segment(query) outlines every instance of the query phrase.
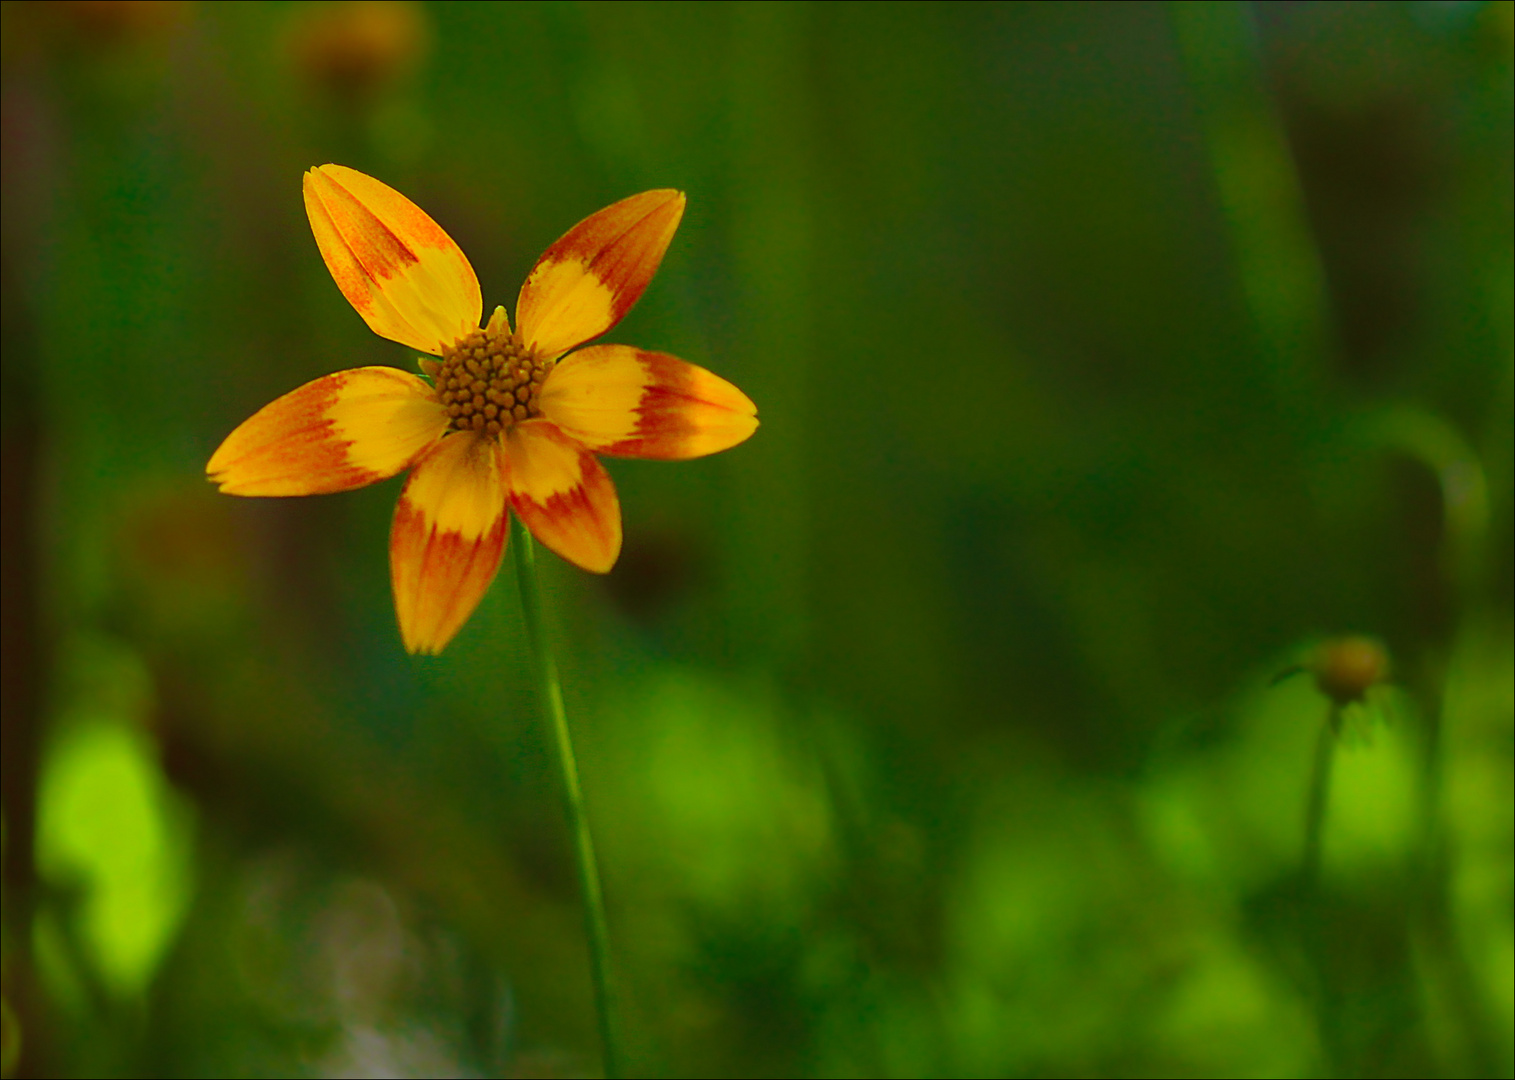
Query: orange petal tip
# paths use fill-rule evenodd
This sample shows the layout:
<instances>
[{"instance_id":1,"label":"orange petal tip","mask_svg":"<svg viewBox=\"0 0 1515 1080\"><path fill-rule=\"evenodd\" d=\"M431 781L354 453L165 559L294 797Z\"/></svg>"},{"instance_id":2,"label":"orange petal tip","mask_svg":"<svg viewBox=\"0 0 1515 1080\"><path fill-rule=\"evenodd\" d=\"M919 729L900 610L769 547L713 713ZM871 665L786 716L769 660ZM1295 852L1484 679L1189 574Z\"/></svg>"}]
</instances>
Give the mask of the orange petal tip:
<instances>
[{"instance_id":1,"label":"orange petal tip","mask_svg":"<svg viewBox=\"0 0 1515 1080\"><path fill-rule=\"evenodd\" d=\"M410 653L436 654L454 638L482 599L499 568L506 542L508 520L503 450L498 440L460 433L445 438L415 465L397 504L391 532L391 575L397 616L404 645Z\"/></svg>"},{"instance_id":2,"label":"orange petal tip","mask_svg":"<svg viewBox=\"0 0 1515 1080\"><path fill-rule=\"evenodd\" d=\"M238 426L222 443L206 465L208 478L226 494L246 496L287 496L321 494L351 490L399 473L443 434L448 421L429 386L418 377L389 367L367 367L335 373L315 380L275 400Z\"/></svg>"},{"instance_id":3,"label":"orange petal tip","mask_svg":"<svg viewBox=\"0 0 1515 1080\"><path fill-rule=\"evenodd\" d=\"M464 253L440 226L407 197L370 176L344 166L329 164L312 168L304 174L303 185L307 215L321 255L341 292L377 334L430 354L478 326L483 306L477 278Z\"/></svg>"},{"instance_id":4,"label":"orange petal tip","mask_svg":"<svg viewBox=\"0 0 1515 1080\"><path fill-rule=\"evenodd\" d=\"M575 352L556 365L542 391L541 406L544 415L577 440L597 452L617 456L673 460L694 458L725 450L751 437L758 425L755 405L740 389L710 371L670 355L617 345L596 345Z\"/></svg>"},{"instance_id":5,"label":"orange petal tip","mask_svg":"<svg viewBox=\"0 0 1515 1080\"><path fill-rule=\"evenodd\" d=\"M613 483L593 453L546 419L535 419L512 427L506 436L511 506L538 541L561 557L587 571L607 574L617 561L622 544L621 510Z\"/></svg>"},{"instance_id":6,"label":"orange petal tip","mask_svg":"<svg viewBox=\"0 0 1515 1080\"><path fill-rule=\"evenodd\" d=\"M680 222L687 199L676 189L659 189L630 196L580 221L542 255L523 285L516 310L520 339L544 355L557 356L609 330L632 308L654 276Z\"/></svg>"}]
</instances>

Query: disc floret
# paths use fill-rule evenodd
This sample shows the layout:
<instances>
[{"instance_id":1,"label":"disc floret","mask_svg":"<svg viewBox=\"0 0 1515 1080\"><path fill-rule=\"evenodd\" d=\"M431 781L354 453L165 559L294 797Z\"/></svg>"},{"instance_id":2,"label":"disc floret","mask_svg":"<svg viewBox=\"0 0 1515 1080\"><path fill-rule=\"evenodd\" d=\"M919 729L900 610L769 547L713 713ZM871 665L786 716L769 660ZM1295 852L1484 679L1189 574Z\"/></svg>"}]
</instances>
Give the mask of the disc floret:
<instances>
[{"instance_id":1,"label":"disc floret","mask_svg":"<svg viewBox=\"0 0 1515 1080\"><path fill-rule=\"evenodd\" d=\"M511 425L538 416L540 390L555 361L539 356L507 330L486 327L474 330L452 344L442 346L441 359L422 365L432 377L438 398L446 410L453 430L478 432L496 435Z\"/></svg>"}]
</instances>

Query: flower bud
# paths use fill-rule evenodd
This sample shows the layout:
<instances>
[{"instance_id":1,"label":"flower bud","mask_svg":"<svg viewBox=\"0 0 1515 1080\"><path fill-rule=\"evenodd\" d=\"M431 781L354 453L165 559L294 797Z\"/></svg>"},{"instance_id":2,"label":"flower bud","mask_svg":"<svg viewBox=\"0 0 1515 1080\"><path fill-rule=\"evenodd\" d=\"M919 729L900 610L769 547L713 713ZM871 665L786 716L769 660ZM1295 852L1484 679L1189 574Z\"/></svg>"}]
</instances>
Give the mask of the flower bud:
<instances>
[{"instance_id":1,"label":"flower bud","mask_svg":"<svg viewBox=\"0 0 1515 1080\"><path fill-rule=\"evenodd\" d=\"M1387 679L1389 674L1389 657L1383 645L1374 639L1362 636L1346 636L1323 642L1313 653L1307 667L1320 691L1339 707L1363 701L1368 690Z\"/></svg>"},{"instance_id":2,"label":"flower bud","mask_svg":"<svg viewBox=\"0 0 1515 1080\"><path fill-rule=\"evenodd\" d=\"M307 81L343 102L366 102L412 70L430 47L430 32L424 15L416 5L398 0L360 0L319 9L296 23L289 38L289 50L296 68Z\"/></svg>"}]
</instances>

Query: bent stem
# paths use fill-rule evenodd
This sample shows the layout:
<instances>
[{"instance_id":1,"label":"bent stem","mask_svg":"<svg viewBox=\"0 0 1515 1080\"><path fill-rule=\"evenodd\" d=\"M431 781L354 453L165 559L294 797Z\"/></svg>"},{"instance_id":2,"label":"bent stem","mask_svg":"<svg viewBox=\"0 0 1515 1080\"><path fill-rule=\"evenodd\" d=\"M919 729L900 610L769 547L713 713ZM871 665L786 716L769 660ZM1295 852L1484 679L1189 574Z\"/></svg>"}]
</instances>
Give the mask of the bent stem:
<instances>
[{"instance_id":1,"label":"bent stem","mask_svg":"<svg viewBox=\"0 0 1515 1080\"><path fill-rule=\"evenodd\" d=\"M573 838L576 867L581 891L606 1076L612 1078L621 1076L621 1059L617 1037L609 957L608 929L593 842L579 781L578 771L555 663L547 642L532 536L512 514L511 539L525 623L537 669L540 694L552 728L558 762L561 768L566 811Z\"/></svg>"}]
</instances>

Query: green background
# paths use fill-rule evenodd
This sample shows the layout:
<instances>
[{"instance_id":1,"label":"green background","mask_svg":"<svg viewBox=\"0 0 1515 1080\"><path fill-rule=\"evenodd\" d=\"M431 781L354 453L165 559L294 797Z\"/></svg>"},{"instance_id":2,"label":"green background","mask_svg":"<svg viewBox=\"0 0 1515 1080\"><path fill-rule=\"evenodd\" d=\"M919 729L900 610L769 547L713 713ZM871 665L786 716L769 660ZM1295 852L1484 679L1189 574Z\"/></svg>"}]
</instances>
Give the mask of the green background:
<instances>
[{"instance_id":1,"label":"green background","mask_svg":"<svg viewBox=\"0 0 1515 1080\"><path fill-rule=\"evenodd\" d=\"M443 657L405 655L388 593L387 531L400 481L317 499L235 500L204 482L204 462L232 427L278 395L326 372L416 358L368 331L331 283L303 217L301 171L330 160L369 172L415 199L455 238L478 270L486 306L509 306L536 256L576 220L637 190L681 187L689 207L660 274L610 340L673 352L727 377L757 402L763 426L747 444L695 463L611 462L625 517L625 552L604 580L547 557L545 586L605 880L628 1051L638 1076L1510 1076L1512 1067L1512 91L1510 3L1103 4L4 4L3 8L4 1003L7 1076L596 1075L600 1062L570 849L509 566ZM1393 671L1341 714L1317 877L1304 870L1306 802L1329 704L1309 674L1272 681L1344 632L1382 640Z\"/></svg>"}]
</instances>

